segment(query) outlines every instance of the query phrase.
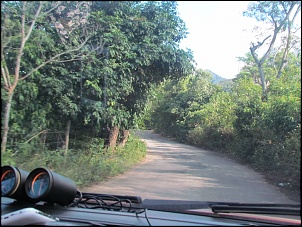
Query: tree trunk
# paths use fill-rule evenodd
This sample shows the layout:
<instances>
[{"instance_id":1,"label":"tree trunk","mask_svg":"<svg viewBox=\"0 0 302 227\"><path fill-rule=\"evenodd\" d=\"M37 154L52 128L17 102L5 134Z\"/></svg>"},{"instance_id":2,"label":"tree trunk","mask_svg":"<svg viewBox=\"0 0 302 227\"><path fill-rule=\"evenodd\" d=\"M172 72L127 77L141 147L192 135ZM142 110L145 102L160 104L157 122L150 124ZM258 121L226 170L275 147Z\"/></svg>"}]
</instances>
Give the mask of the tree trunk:
<instances>
[{"instance_id":1,"label":"tree trunk","mask_svg":"<svg viewBox=\"0 0 302 227\"><path fill-rule=\"evenodd\" d=\"M13 94L14 93L8 92L7 103L6 101L5 108L4 116L3 129L2 127L3 131L1 147L1 153L4 153L6 151L7 139L9 128L9 119L10 115L11 105Z\"/></svg>"},{"instance_id":2,"label":"tree trunk","mask_svg":"<svg viewBox=\"0 0 302 227\"><path fill-rule=\"evenodd\" d=\"M258 71L260 76L262 89L263 93L266 91L266 84L264 72L262 66L263 65L258 65Z\"/></svg>"},{"instance_id":3,"label":"tree trunk","mask_svg":"<svg viewBox=\"0 0 302 227\"><path fill-rule=\"evenodd\" d=\"M120 144L118 145L124 147L126 142L127 142L128 138L129 138L130 132L129 130L124 130L123 133L123 138Z\"/></svg>"},{"instance_id":4,"label":"tree trunk","mask_svg":"<svg viewBox=\"0 0 302 227\"><path fill-rule=\"evenodd\" d=\"M260 75L262 90L262 98L261 96L262 101L267 101L267 84L265 80L265 77L262 65L258 65L258 70Z\"/></svg>"},{"instance_id":5,"label":"tree trunk","mask_svg":"<svg viewBox=\"0 0 302 227\"><path fill-rule=\"evenodd\" d=\"M119 131L119 127L115 126L114 127L110 129L109 136L109 147L113 150L115 149L117 141Z\"/></svg>"},{"instance_id":6,"label":"tree trunk","mask_svg":"<svg viewBox=\"0 0 302 227\"><path fill-rule=\"evenodd\" d=\"M65 155L67 155L68 148L69 142L69 136L70 132L71 120L69 120L68 119L67 124L65 135Z\"/></svg>"},{"instance_id":7,"label":"tree trunk","mask_svg":"<svg viewBox=\"0 0 302 227\"><path fill-rule=\"evenodd\" d=\"M276 78L278 79L280 78L282 74L282 70L284 69L287 64L288 53L290 48L291 34L291 23L288 18L288 30L287 41L286 45L282 58L278 71Z\"/></svg>"}]
</instances>

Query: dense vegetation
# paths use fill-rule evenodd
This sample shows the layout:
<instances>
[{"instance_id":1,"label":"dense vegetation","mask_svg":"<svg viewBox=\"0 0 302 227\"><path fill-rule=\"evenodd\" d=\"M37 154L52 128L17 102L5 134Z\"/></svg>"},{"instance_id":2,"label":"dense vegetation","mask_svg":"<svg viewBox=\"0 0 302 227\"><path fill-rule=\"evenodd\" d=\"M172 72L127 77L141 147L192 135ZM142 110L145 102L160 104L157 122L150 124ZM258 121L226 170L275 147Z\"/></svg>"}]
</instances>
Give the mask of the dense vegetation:
<instances>
[{"instance_id":1,"label":"dense vegetation","mask_svg":"<svg viewBox=\"0 0 302 227\"><path fill-rule=\"evenodd\" d=\"M186 37L186 28L183 21L178 16L176 2L169 1L155 2L127 2L105 1L82 2L76 1L68 2L1 1L1 94L2 106L1 113L2 129L1 164L15 164L29 170L35 165L49 167L74 179L80 186L96 179L100 180L114 174L118 173L140 161L146 153L146 146L131 134L128 129L136 128L143 110L149 87L168 78L178 79L192 72L193 53L179 49L179 41Z\"/></svg>"},{"instance_id":2,"label":"dense vegetation","mask_svg":"<svg viewBox=\"0 0 302 227\"><path fill-rule=\"evenodd\" d=\"M15 157L5 164L14 165L23 170L29 172L38 167L44 167L56 172L71 179L76 183L77 187L82 187L87 186L94 182L98 182L121 173L132 167L144 159L147 151L145 143L141 141L138 137L131 135L124 147L118 146L114 152L108 152L102 145L102 139L95 138L85 144L85 142L81 140L81 144L84 149L70 150L64 156L61 151L56 150L40 149L41 150L35 149L31 146L29 151L24 149L15 152Z\"/></svg>"},{"instance_id":3,"label":"dense vegetation","mask_svg":"<svg viewBox=\"0 0 302 227\"><path fill-rule=\"evenodd\" d=\"M37 166L46 166L75 180L79 186L119 173L141 160L146 153L146 146L128 131L137 128L151 128L175 137L178 141L232 154L259 169L279 176L292 187L300 187L301 89L301 48L297 40L291 33L278 48L270 48L260 61L254 53L262 45L253 45L249 53L239 59L246 65L233 81L225 86L213 85L210 73L201 69L194 71L192 52L179 49L179 42L186 37L186 26L177 13L177 3L172 1L146 2L93 1L84 7L81 2L52 2L16 2L2 1L1 6L1 61L2 139L1 164L15 164L28 171ZM278 34L280 25L283 32L290 30L293 21L275 8L280 4L289 14L297 2L260 2L249 9L247 15L262 15L262 21L269 15L278 29L273 30L274 36ZM79 13L81 21L72 17Z\"/></svg>"},{"instance_id":4,"label":"dense vegetation","mask_svg":"<svg viewBox=\"0 0 302 227\"><path fill-rule=\"evenodd\" d=\"M201 69L195 76L189 76L178 82L166 81L160 86L156 87L157 98L149 101L150 109L145 122L146 126L173 137L179 141L201 147L234 155L259 170L279 177L280 182L284 181L296 189L300 188L301 134L301 90L300 61L299 56L292 56L293 61L290 68L294 72L285 74L279 79L271 78L268 90L268 99L265 103L261 99L262 90L260 85L254 83L253 79L245 74L250 70L250 66L245 67L237 78L233 80L231 90L211 84L211 75Z\"/></svg>"}]
</instances>

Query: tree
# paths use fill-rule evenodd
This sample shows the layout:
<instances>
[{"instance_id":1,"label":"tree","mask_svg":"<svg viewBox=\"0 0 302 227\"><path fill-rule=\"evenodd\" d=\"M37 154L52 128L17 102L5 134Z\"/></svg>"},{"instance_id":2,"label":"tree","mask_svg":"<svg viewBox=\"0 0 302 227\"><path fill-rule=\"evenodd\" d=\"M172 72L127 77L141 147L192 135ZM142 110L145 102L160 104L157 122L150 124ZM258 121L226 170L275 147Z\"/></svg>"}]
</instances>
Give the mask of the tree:
<instances>
[{"instance_id":1,"label":"tree","mask_svg":"<svg viewBox=\"0 0 302 227\"><path fill-rule=\"evenodd\" d=\"M63 2L51 11L46 11L56 4L56 2L43 3L42 11L48 14L41 13L35 24L30 37L26 42L20 64L20 74L23 79L19 78L14 97L13 124L17 122L15 118L19 117L20 128L31 124L31 113L35 113L39 120L37 128L54 127L61 128L72 119L72 129L80 131L90 136L100 136L100 131L107 126L111 128L117 126L122 129L127 129L135 124L136 120L144 108L144 101L147 91L153 84L158 83L166 78L181 78L193 69L191 62L193 57L190 51L184 51L179 48L179 41L186 36L186 29L184 23L177 15L177 2L128 2L96 1L91 3L89 14L88 23L82 24L74 18L82 11L83 2ZM12 49L7 48L5 52L10 55L5 59L9 69L13 69L15 64ZM18 30L21 25L16 18L11 18L12 14L7 13L10 22L14 23ZM29 2L28 6L34 11L34 6L38 6L40 2ZM18 9L18 5L11 5L7 4L2 5L12 10ZM24 97L31 97L31 103L24 102ZM6 36L8 40L12 28L8 28ZM34 90L32 98L28 93L29 89ZM14 46L18 46L20 38L14 41ZM6 96L6 91L4 85L1 92ZM21 123L21 119L29 121ZM20 16L23 12L16 11ZM2 76L2 82L7 78ZM87 17L82 19L87 22ZM86 11L82 15L88 15ZM26 72L32 72L29 76ZM80 9L75 11L76 6Z\"/></svg>"},{"instance_id":2,"label":"tree","mask_svg":"<svg viewBox=\"0 0 302 227\"><path fill-rule=\"evenodd\" d=\"M280 63L276 77L279 78L284 67L287 61L288 52L290 48L291 43L294 24L297 15L300 11L301 7L301 2L295 1L257 1L249 4L247 11L245 11L242 15L254 18L258 21L263 22L269 26L269 30L273 34L267 35L264 39L262 34L260 34L261 40L256 43L251 43L250 50L256 64L257 64L258 70L260 76L263 94L263 98L265 101L267 93L266 92L269 82L266 82L265 74L263 70L263 65L272 50L277 39L277 35L287 30L286 44L284 50L282 60ZM257 52L259 48L267 46L267 49L262 57L258 56ZM254 28L259 31L259 28Z\"/></svg>"},{"instance_id":3,"label":"tree","mask_svg":"<svg viewBox=\"0 0 302 227\"><path fill-rule=\"evenodd\" d=\"M93 34L93 31L85 26L89 15L89 3L78 3L76 2L68 4L76 4L76 9L63 13L66 8L61 2L52 2L16 1L12 2L4 1L1 4L1 73L2 94L5 105L3 116L3 131L1 147L1 153L5 152L9 127L10 112L12 105L13 96L16 88L19 82L33 75L46 65L52 63L79 60L82 55L81 49L83 48ZM42 43L44 39L49 39L53 38L54 32L47 32L48 26L43 25L45 22L52 25L52 30L56 29L62 42L58 44L62 47L56 50L59 52L54 52L49 55L43 51ZM33 64L29 67L24 64L24 56L25 52L30 53L29 48L37 48L32 46L28 46L28 41L33 39L37 41L42 37L39 44L39 55L36 55ZM74 34L74 29L79 27L83 28L81 33ZM94 32L98 28L93 28Z\"/></svg>"},{"instance_id":4,"label":"tree","mask_svg":"<svg viewBox=\"0 0 302 227\"><path fill-rule=\"evenodd\" d=\"M92 74L92 70L99 74L99 77L92 79L92 77L85 79L86 88L83 97L87 103L95 103L85 111L87 124L94 125L101 122L111 128L115 126L126 129L134 125L137 118L142 112L144 108L147 90L154 84L159 83L166 78L181 78L193 69L191 62L192 58L191 52L186 52L179 48L179 41L186 36L186 29L184 23L179 17L177 13L177 2L112 2L103 1L99 2L94 2L92 6L96 13L95 20L104 27L103 36L104 40L108 48L108 59L102 62L95 59L86 65L84 70L85 78ZM94 95L90 94L92 90L95 90ZM99 97L101 91L103 94Z\"/></svg>"},{"instance_id":5,"label":"tree","mask_svg":"<svg viewBox=\"0 0 302 227\"><path fill-rule=\"evenodd\" d=\"M197 123L192 117L193 113L203 108L204 105L209 102L212 95L219 89L211 83L211 73L198 69L194 75L190 75L178 81L170 80L165 81L162 85L157 88L158 97L152 109L151 108L154 125L154 127L182 141L185 141L188 130L194 128Z\"/></svg>"}]
</instances>

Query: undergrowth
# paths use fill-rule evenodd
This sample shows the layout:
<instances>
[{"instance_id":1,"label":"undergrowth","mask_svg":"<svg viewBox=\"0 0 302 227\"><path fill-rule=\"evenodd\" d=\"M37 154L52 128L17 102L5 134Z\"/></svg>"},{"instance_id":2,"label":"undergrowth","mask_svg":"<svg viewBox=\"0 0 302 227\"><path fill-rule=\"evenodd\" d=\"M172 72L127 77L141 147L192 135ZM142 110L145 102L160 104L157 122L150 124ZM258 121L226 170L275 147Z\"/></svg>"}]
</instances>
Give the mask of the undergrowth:
<instances>
[{"instance_id":1,"label":"undergrowth","mask_svg":"<svg viewBox=\"0 0 302 227\"><path fill-rule=\"evenodd\" d=\"M147 151L146 144L137 137L130 135L129 139L124 147L118 147L114 150L108 150L96 144L90 144L88 148L79 150L69 150L65 155L64 151L58 150L46 150L39 152L26 153L22 152L11 154L6 160L2 160L2 165L8 165L12 163L18 168L29 172L36 168L41 167L46 168L73 180L77 187L82 187L87 186L93 183L99 182L116 175L122 173L136 164L142 161L146 155ZM98 143L97 139L94 143Z\"/></svg>"}]
</instances>

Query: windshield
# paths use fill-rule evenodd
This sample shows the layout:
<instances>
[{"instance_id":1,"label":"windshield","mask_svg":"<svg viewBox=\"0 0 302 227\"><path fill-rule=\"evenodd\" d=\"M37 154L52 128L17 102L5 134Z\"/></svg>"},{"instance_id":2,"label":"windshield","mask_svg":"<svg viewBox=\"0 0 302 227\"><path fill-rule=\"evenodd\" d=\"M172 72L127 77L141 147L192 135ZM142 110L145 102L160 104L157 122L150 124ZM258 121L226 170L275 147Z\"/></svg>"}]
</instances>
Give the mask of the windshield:
<instances>
[{"instance_id":1,"label":"windshield","mask_svg":"<svg viewBox=\"0 0 302 227\"><path fill-rule=\"evenodd\" d=\"M1 179L1 192L7 194L14 185L11 175L20 169L28 174L37 168L41 168L39 174L30 176L31 183L25 189L33 201L45 194L56 176L52 172L62 175L65 183L71 181L73 193L98 193L112 195L140 197L146 201L169 206L169 200L244 203L287 204L300 204L301 140L301 2L267 1L252 2L122 1L1 1L1 119L2 123L1 166L13 166L19 169L8 169ZM71 201L65 196L60 203L64 206Z\"/></svg>"}]
</instances>

